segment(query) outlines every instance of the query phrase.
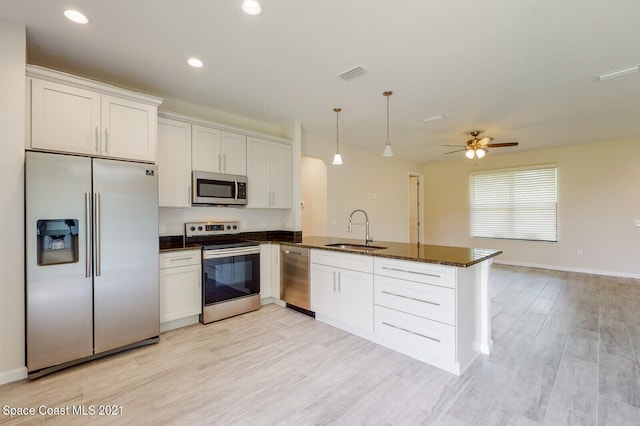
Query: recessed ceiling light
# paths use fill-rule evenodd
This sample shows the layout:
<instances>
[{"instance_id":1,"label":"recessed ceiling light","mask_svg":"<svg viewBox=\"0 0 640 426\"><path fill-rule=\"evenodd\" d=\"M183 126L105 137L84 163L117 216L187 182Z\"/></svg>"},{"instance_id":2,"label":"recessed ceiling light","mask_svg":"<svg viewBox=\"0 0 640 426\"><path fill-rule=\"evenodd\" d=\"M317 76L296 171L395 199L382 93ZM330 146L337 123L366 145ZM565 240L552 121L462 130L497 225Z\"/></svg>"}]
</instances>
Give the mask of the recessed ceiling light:
<instances>
[{"instance_id":1,"label":"recessed ceiling light","mask_svg":"<svg viewBox=\"0 0 640 426\"><path fill-rule=\"evenodd\" d=\"M635 65L604 73L596 76L596 78L600 81L619 77L633 73L638 72L640 68L640 65Z\"/></svg>"},{"instance_id":2,"label":"recessed ceiling light","mask_svg":"<svg viewBox=\"0 0 640 426\"><path fill-rule=\"evenodd\" d=\"M200 59L192 57L187 60L187 63L191 66L195 68L199 68L203 67L203 63Z\"/></svg>"},{"instance_id":3,"label":"recessed ceiling light","mask_svg":"<svg viewBox=\"0 0 640 426\"><path fill-rule=\"evenodd\" d=\"M88 23L88 18L82 13L76 10L69 9L64 11L64 15L70 20L76 23L80 24L84 24Z\"/></svg>"},{"instance_id":4,"label":"recessed ceiling light","mask_svg":"<svg viewBox=\"0 0 640 426\"><path fill-rule=\"evenodd\" d=\"M241 5L242 9L246 14L253 15L259 15L262 11L262 7L260 3L256 0L244 0Z\"/></svg>"},{"instance_id":5,"label":"recessed ceiling light","mask_svg":"<svg viewBox=\"0 0 640 426\"><path fill-rule=\"evenodd\" d=\"M447 117L443 115L438 115L434 116L426 118L423 119L423 122L428 123L440 120L446 119Z\"/></svg>"}]
</instances>

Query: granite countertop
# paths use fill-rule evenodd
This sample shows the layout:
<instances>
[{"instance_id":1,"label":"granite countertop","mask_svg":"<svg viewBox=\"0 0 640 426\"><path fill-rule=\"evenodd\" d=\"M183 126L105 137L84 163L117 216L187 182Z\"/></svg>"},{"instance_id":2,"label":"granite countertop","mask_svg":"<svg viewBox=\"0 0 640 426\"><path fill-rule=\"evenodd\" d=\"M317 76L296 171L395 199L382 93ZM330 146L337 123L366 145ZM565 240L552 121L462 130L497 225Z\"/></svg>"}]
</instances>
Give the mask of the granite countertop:
<instances>
[{"instance_id":1,"label":"granite countertop","mask_svg":"<svg viewBox=\"0 0 640 426\"><path fill-rule=\"evenodd\" d=\"M280 239L278 235L252 235L242 235L245 238L266 243L272 243L358 254L437 264L460 267L468 267L503 253L501 250L420 244L415 244L381 241L374 241L371 245L375 247L383 247L378 249L329 247L325 245L341 243L360 245L364 245L364 240L330 237L311 236L298 238L291 238L287 235ZM182 236L175 236L171 237L160 237L160 252L200 249L202 247L185 245Z\"/></svg>"},{"instance_id":2,"label":"granite countertop","mask_svg":"<svg viewBox=\"0 0 640 426\"><path fill-rule=\"evenodd\" d=\"M377 241L371 242L372 247L385 247L373 250L330 247L325 245L340 243L364 245L364 240L313 236L303 237L301 243L280 243L304 247L359 254L437 264L460 267L468 267L501 254L501 250L434 245L401 243L397 242Z\"/></svg>"}]
</instances>

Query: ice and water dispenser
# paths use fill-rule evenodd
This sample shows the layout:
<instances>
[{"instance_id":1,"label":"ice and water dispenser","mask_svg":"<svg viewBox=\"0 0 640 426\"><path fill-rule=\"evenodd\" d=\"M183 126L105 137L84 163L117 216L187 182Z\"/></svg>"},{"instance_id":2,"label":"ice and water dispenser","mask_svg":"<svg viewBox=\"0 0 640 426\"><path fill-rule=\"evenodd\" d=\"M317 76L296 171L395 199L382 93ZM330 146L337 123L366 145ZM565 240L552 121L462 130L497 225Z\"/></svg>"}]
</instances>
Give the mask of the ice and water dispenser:
<instances>
[{"instance_id":1,"label":"ice and water dispenser","mask_svg":"<svg viewBox=\"0 0 640 426\"><path fill-rule=\"evenodd\" d=\"M38 220L36 236L37 238L37 253L38 265L41 266L78 262L78 219L49 219L47 220Z\"/></svg>"}]
</instances>

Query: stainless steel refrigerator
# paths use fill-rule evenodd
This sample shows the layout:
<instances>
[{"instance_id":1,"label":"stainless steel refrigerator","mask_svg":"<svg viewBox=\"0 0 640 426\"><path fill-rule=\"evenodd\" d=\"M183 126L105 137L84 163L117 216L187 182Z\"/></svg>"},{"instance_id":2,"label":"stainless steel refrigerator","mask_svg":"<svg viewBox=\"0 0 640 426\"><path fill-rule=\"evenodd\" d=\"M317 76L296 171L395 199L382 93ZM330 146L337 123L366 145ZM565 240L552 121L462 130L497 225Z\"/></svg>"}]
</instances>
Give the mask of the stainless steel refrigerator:
<instances>
[{"instance_id":1,"label":"stainless steel refrigerator","mask_svg":"<svg viewBox=\"0 0 640 426\"><path fill-rule=\"evenodd\" d=\"M29 377L34 378L83 361L133 347L157 342L159 334L158 227L158 190L156 167L148 164L28 151L25 159L26 315L26 360Z\"/></svg>"}]
</instances>

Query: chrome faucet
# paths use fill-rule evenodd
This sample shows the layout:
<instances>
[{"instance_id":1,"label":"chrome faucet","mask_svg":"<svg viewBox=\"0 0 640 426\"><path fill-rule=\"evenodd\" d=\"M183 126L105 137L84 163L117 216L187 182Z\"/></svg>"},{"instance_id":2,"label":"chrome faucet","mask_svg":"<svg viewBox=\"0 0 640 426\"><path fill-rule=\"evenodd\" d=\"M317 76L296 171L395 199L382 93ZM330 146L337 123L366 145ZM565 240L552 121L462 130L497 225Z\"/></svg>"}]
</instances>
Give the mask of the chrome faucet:
<instances>
[{"instance_id":1,"label":"chrome faucet","mask_svg":"<svg viewBox=\"0 0 640 426\"><path fill-rule=\"evenodd\" d=\"M366 228L365 243L366 246L370 246L370 245L373 240L369 234L369 222L367 213L364 210L360 209L356 209L350 214L349 221L348 232L352 233L352 218L355 213L360 212L364 214L365 218L365 223L357 223L354 225L365 225Z\"/></svg>"}]
</instances>

